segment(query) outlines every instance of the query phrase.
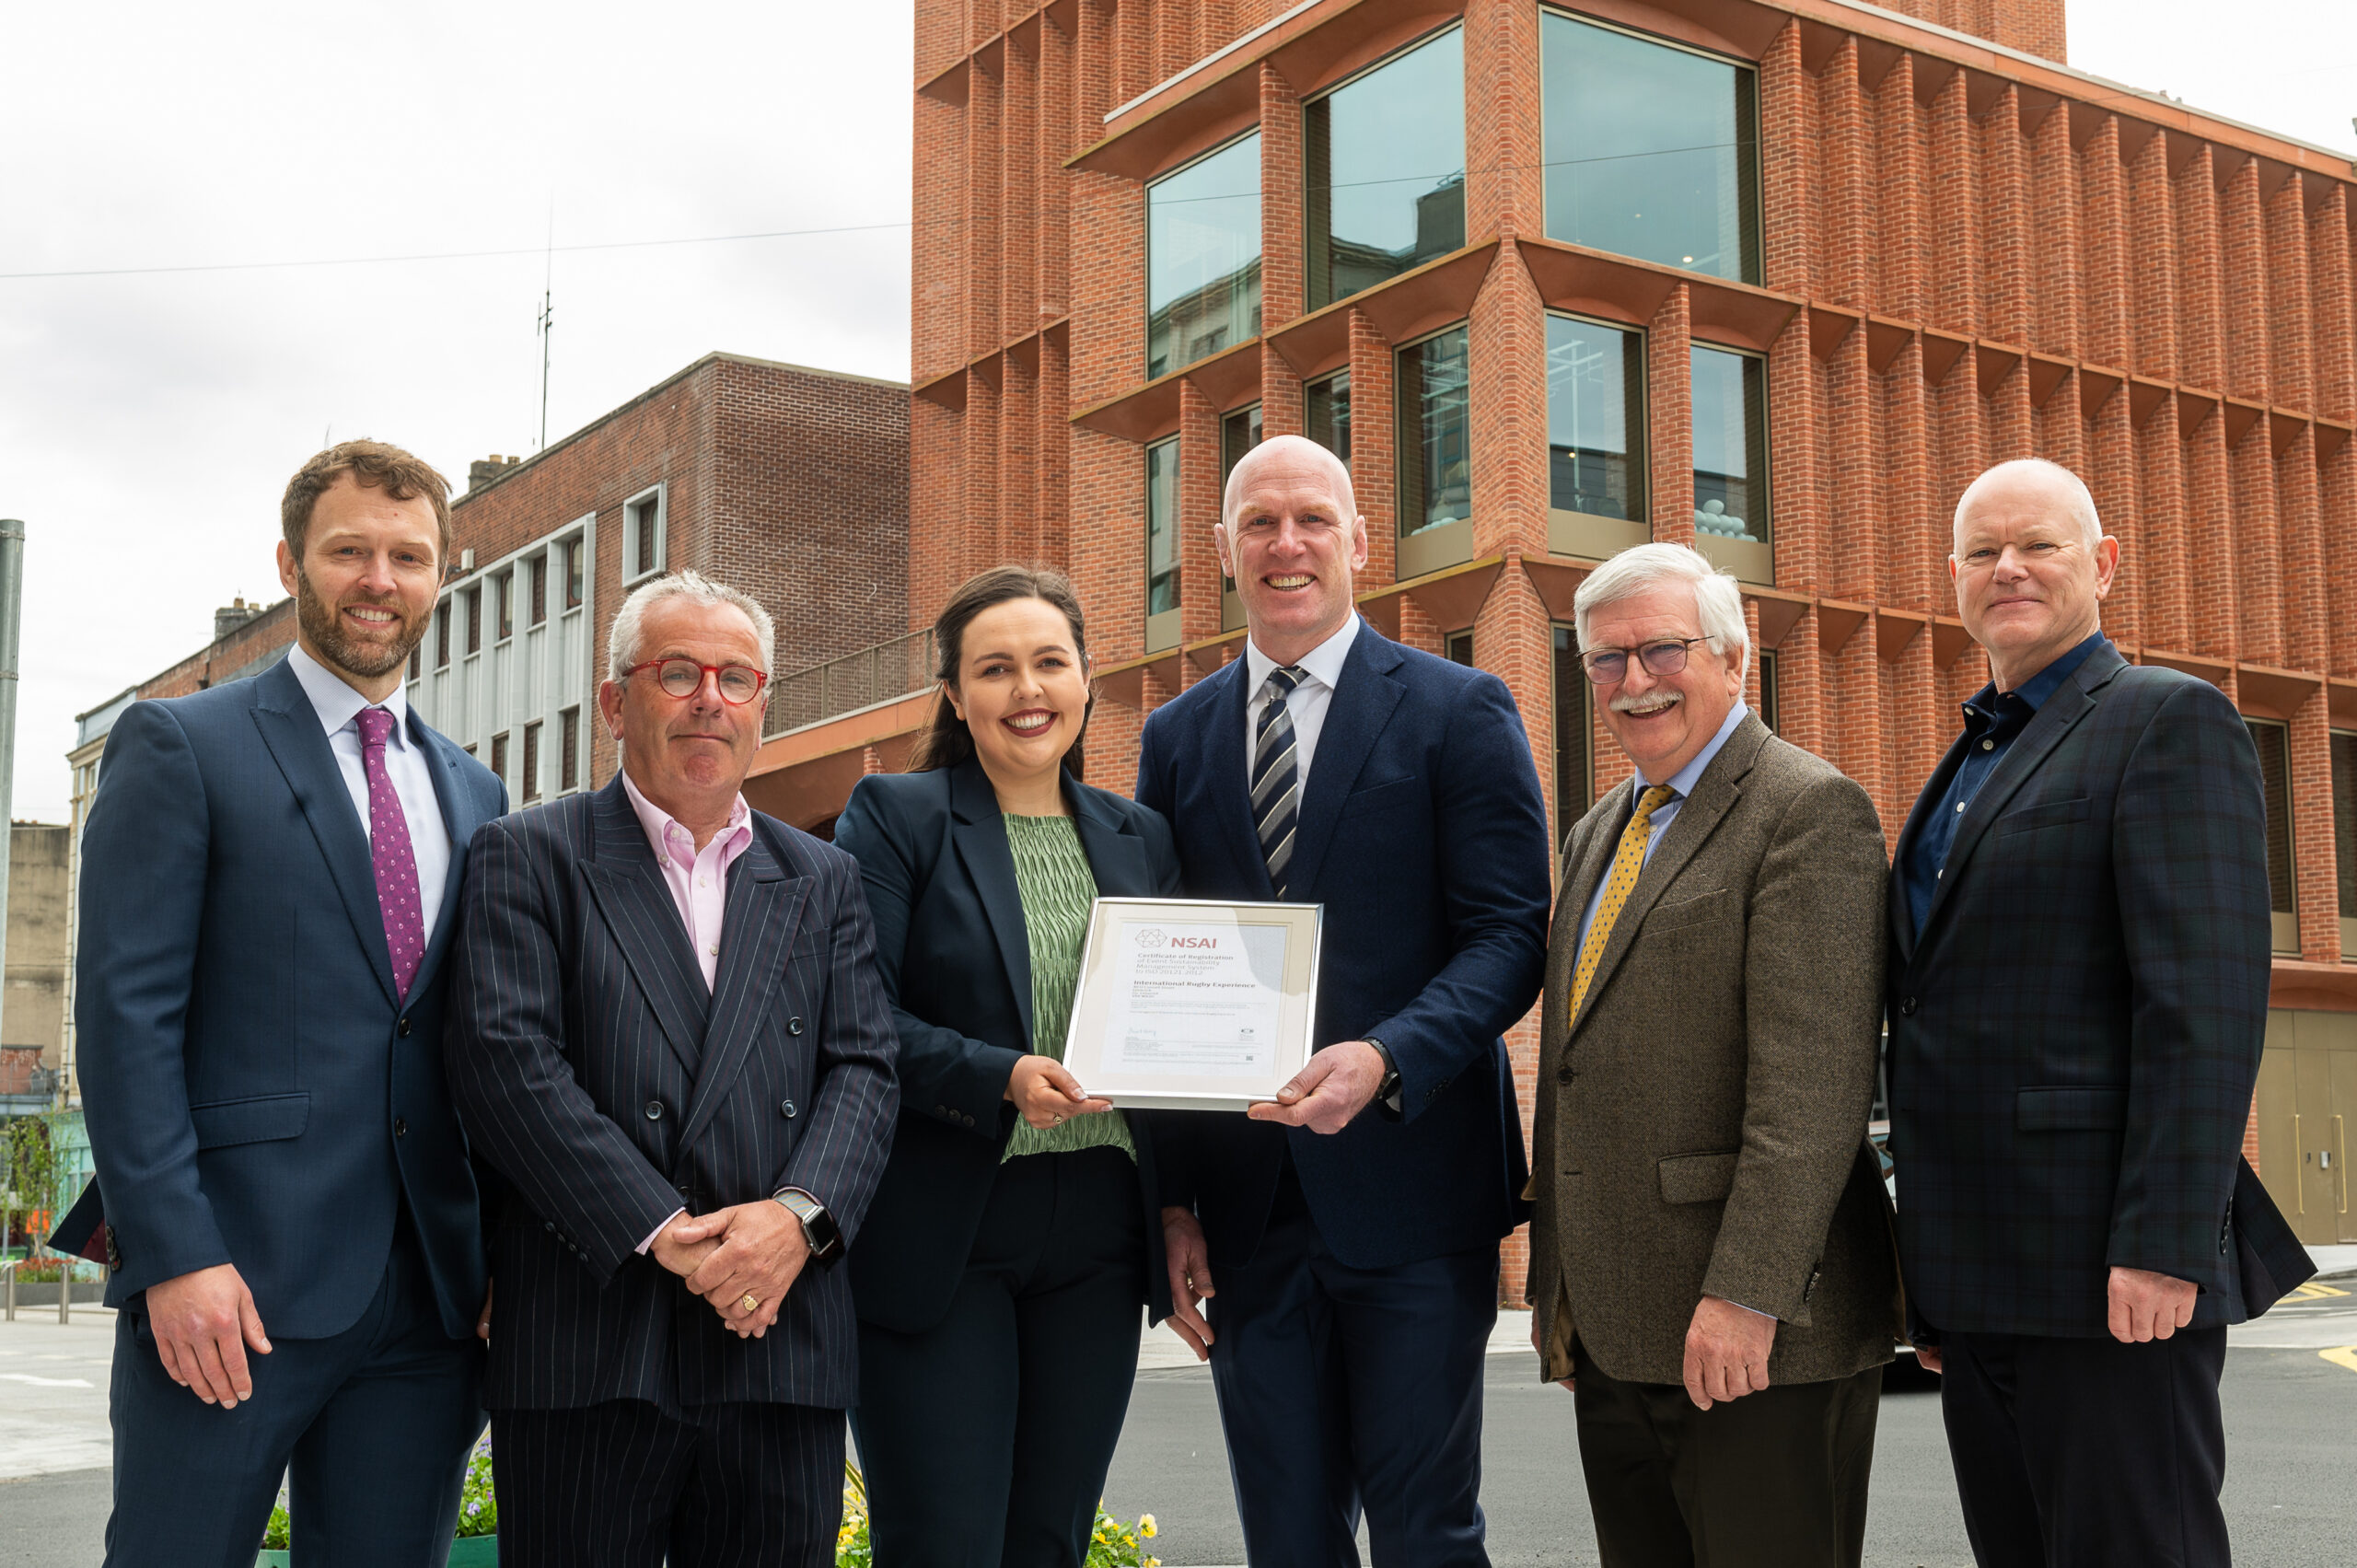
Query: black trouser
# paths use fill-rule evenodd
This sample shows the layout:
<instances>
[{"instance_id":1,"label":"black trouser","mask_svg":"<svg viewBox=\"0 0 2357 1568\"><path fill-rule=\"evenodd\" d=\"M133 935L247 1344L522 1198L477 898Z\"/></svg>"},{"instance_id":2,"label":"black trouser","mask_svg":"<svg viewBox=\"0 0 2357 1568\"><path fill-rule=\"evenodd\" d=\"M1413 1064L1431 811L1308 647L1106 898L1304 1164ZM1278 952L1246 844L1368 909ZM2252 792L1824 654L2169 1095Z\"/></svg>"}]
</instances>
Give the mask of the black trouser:
<instances>
[{"instance_id":1,"label":"black trouser","mask_svg":"<svg viewBox=\"0 0 2357 1568\"><path fill-rule=\"evenodd\" d=\"M501 1560L505 1568L660 1568L664 1562L696 1568L833 1568L843 1488L844 1418L841 1411L787 1404L726 1403L668 1414L651 1402L624 1400L574 1410L494 1411L492 1419Z\"/></svg>"},{"instance_id":2,"label":"black trouser","mask_svg":"<svg viewBox=\"0 0 2357 1568\"><path fill-rule=\"evenodd\" d=\"M933 1330L908 1335L861 1323L861 1402L853 1418L866 1486L877 1567L1074 1568L1082 1562L1131 1393L1141 1329L1145 1237L1134 1161L1117 1148L1021 1156L1001 1166L948 1315Z\"/></svg>"},{"instance_id":3,"label":"black trouser","mask_svg":"<svg viewBox=\"0 0 2357 1568\"><path fill-rule=\"evenodd\" d=\"M2152 1568L2224 1568L2231 1557L2220 1497L2226 1461L2219 1391L2227 1336L2222 1328L2177 1330L2171 1339L2128 1345L2110 1338L2063 1338L1949 1332L1943 1335L1943 1411L1967 1528L1977 1560L1987 1568L2064 1568L2132 1563Z\"/></svg>"},{"instance_id":4,"label":"black trouser","mask_svg":"<svg viewBox=\"0 0 2357 1568\"><path fill-rule=\"evenodd\" d=\"M270 1354L247 1352L254 1394L231 1410L207 1405L164 1372L145 1312L127 1307L118 1315L110 1399L114 1439L113 1510L105 1530L109 1568L250 1568L283 1475L289 1479L295 1562L347 1568L424 1568L443 1562L451 1540L466 1463L482 1429L482 1343L471 1335L450 1339L439 1316L423 1252L404 1209L397 1222L383 1282L354 1326L326 1339L275 1338Z\"/></svg>"},{"instance_id":5,"label":"black trouser","mask_svg":"<svg viewBox=\"0 0 2357 1568\"><path fill-rule=\"evenodd\" d=\"M1881 1377L1879 1366L1830 1381L1778 1385L1698 1411L1682 1386L1624 1382L1604 1375L1574 1343L1575 1405L1581 1457L1605 1568L1855 1568L1862 1557Z\"/></svg>"}]
</instances>

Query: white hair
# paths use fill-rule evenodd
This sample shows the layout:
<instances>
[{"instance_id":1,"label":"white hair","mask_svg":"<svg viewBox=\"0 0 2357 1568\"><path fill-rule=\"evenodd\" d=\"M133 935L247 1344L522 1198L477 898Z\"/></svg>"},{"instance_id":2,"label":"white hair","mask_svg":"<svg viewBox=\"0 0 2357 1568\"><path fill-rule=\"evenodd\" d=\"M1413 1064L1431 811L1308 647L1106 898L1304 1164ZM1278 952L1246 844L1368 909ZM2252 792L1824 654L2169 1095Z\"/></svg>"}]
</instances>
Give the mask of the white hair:
<instances>
[{"instance_id":1,"label":"white hair","mask_svg":"<svg viewBox=\"0 0 2357 1568\"><path fill-rule=\"evenodd\" d=\"M768 674L774 670L774 632L772 618L758 601L740 590L712 581L693 570L684 570L643 584L627 597L611 625L609 640L609 679L619 683L625 679L625 672L640 662L643 620L651 606L678 596L707 607L727 605L737 610L747 617L761 646L762 672Z\"/></svg>"},{"instance_id":2,"label":"white hair","mask_svg":"<svg viewBox=\"0 0 2357 1568\"><path fill-rule=\"evenodd\" d=\"M1701 631L1713 652L1731 660L1739 676L1747 670L1748 636L1737 579L1719 570L1693 548L1678 543L1651 542L1620 552L1588 575L1576 591L1573 607L1576 637L1584 649L1589 645L1590 618L1596 610L1635 597L1668 582L1687 582L1693 591Z\"/></svg>"},{"instance_id":3,"label":"white hair","mask_svg":"<svg viewBox=\"0 0 2357 1568\"><path fill-rule=\"evenodd\" d=\"M2017 478L2038 476L2061 491L2065 509L2081 526L2086 545L2091 549L2100 542L2103 530L2093 496L2080 475L2063 466L2040 458L2023 458L2002 462L1985 470L1966 488L1956 505L1952 525L1952 537L1960 535L1967 511L1988 487Z\"/></svg>"}]
</instances>

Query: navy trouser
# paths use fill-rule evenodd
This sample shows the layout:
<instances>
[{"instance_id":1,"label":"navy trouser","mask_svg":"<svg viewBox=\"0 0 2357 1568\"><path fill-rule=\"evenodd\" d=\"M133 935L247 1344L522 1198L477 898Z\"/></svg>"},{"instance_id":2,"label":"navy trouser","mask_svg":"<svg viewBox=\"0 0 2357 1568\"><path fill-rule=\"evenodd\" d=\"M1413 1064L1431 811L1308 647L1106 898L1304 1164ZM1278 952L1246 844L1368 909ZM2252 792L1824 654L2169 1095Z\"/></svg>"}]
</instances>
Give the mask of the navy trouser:
<instances>
[{"instance_id":1,"label":"navy trouser","mask_svg":"<svg viewBox=\"0 0 2357 1568\"><path fill-rule=\"evenodd\" d=\"M1211 1363L1247 1550L1250 1562L1291 1568L1357 1568L1355 1531L1363 1509L1376 1568L1488 1568L1479 1498L1484 1356L1496 1317L1497 1255L1493 1246L1381 1269L1356 1269L1335 1259L1319 1237L1288 1159L1261 1242L1248 1264L1218 1267L1205 1313L1215 1335Z\"/></svg>"},{"instance_id":2,"label":"navy trouser","mask_svg":"<svg viewBox=\"0 0 2357 1568\"><path fill-rule=\"evenodd\" d=\"M317 1341L273 1337L267 1356L247 1350L254 1396L230 1410L205 1404L165 1372L145 1312L120 1312L110 1398L114 1443L113 1509L107 1527L107 1568L250 1568L284 1476L289 1479L296 1568L442 1568L452 1539L465 1465L482 1429L481 1341L447 1337L434 1299L424 1258L405 1216L397 1227L383 1282L355 1325L339 1335Z\"/></svg>"},{"instance_id":3,"label":"navy trouser","mask_svg":"<svg viewBox=\"0 0 2357 1568\"><path fill-rule=\"evenodd\" d=\"M2220 1498L2226 1463L2219 1390L2228 1334L2220 1328L2178 1330L2168 1340L2130 1345L2112 1339L1948 1332L1943 1334L1943 1413L1969 1540L1982 1568L2089 1568L2122 1562L2158 1568L2227 1568L2231 1554Z\"/></svg>"}]
</instances>

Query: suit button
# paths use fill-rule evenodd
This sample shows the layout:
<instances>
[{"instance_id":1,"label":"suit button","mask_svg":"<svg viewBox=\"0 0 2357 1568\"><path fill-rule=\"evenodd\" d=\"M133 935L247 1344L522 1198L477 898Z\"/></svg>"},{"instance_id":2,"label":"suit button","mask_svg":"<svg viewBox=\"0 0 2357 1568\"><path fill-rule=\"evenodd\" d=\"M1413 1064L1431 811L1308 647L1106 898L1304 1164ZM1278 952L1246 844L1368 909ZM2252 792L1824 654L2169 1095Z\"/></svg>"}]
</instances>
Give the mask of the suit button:
<instances>
[{"instance_id":1,"label":"suit button","mask_svg":"<svg viewBox=\"0 0 2357 1568\"><path fill-rule=\"evenodd\" d=\"M406 1136L407 1128L405 1119L397 1117L393 1122L393 1132L397 1138Z\"/></svg>"},{"instance_id":2,"label":"suit button","mask_svg":"<svg viewBox=\"0 0 2357 1568\"><path fill-rule=\"evenodd\" d=\"M397 1023L397 1035L401 1038L409 1038L412 1032L412 1021L404 1016Z\"/></svg>"},{"instance_id":3,"label":"suit button","mask_svg":"<svg viewBox=\"0 0 2357 1568\"><path fill-rule=\"evenodd\" d=\"M682 1200L691 1199L691 1192L690 1187L683 1185L677 1189Z\"/></svg>"},{"instance_id":4,"label":"suit button","mask_svg":"<svg viewBox=\"0 0 2357 1568\"><path fill-rule=\"evenodd\" d=\"M789 1098L781 1101L781 1114L787 1119L793 1119L797 1113L796 1107L794 1101Z\"/></svg>"},{"instance_id":5,"label":"suit button","mask_svg":"<svg viewBox=\"0 0 2357 1568\"><path fill-rule=\"evenodd\" d=\"M650 1100L644 1108L644 1114L648 1121L659 1121L664 1113L663 1104L658 1100Z\"/></svg>"},{"instance_id":6,"label":"suit button","mask_svg":"<svg viewBox=\"0 0 2357 1568\"><path fill-rule=\"evenodd\" d=\"M799 1037L804 1031L804 1021L799 1016L789 1016L787 1023L787 1030L790 1035Z\"/></svg>"},{"instance_id":7,"label":"suit button","mask_svg":"<svg viewBox=\"0 0 2357 1568\"><path fill-rule=\"evenodd\" d=\"M1917 999L1911 996L1902 998L1898 1008L1901 1016L1910 1016L1917 1011Z\"/></svg>"},{"instance_id":8,"label":"suit button","mask_svg":"<svg viewBox=\"0 0 2357 1568\"><path fill-rule=\"evenodd\" d=\"M556 1228L552 1222L544 1222L544 1230L552 1234L555 1233Z\"/></svg>"},{"instance_id":9,"label":"suit button","mask_svg":"<svg viewBox=\"0 0 2357 1568\"><path fill-rule=\"evenodd\" d=\"M1559 1082L1567 1085L1571 1084L1575 1076L1573 1069L1567 1065L1559 1070Z\"/></svg>"}]
</instances>

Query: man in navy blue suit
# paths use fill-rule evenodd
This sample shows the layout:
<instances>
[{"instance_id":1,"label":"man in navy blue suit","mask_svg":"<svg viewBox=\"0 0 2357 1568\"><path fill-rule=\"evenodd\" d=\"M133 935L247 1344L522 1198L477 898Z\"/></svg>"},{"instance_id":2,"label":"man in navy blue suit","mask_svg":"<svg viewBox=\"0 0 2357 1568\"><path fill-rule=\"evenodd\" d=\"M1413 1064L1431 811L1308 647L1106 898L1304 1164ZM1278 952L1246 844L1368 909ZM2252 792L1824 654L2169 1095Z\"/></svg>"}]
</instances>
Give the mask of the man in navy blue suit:
<instances>
[{"instance_id":1,"label":"man in navy blue suit","mask_svg":"<svg viewBox=\"0 0 2357 1568\"><path fill-rule=\"evenodd\" d=\"M447 484L430 467L398 447L355 440L318 454L291 481L282 506L281 580L297 600L298 645L260 678L128 708L112 730L85 838L76 1018L96 1183L62 1232L87 1232L102 1207L117 1330L111 1393L114 1507L107 1530L109 1565L248 1568L283 1476L291 1474L295 1561L340 1568L438 1568L449 1548L465 1461L482 1428L480 1328L491 1308L476 1178L443 1080L441 972L470 835L505 807L500 781L406 709L401 669L430 621L449 549Z\"/></svg>"},{"instance_id":2,"label":"man in navy blue suit","mask_svg":"<svg viewBox=\"0 0 2357 1568\"><path fill-rule=\"evenodd\" d=\"M1155 711L1144 727L1137 798L1170 819L1190 896L1322 903L1325 914L1315 1055L1278 1097L1245 1117L1168 1112L1156 1127L1175 1150L1162 1187L1174 1319L1211 1361L1248 1556L1294 1568L1354 1567L1362 1511L1377 1564L1486 1565L1478 1495L1483 1353L1495 1319L1499 1241L1521 1217L1526 1156L1503 1031L1527 1012L1541 984L1550 892L1545 809L1523 722L1503 681L1386 639L1353 612L1353 576L1367 562L1368 538L1344 465L1306 438L1279 436L1251 451L1230 475L1217 549L1248 612L1246 654Z\"/></svg>"}]
</instances>

